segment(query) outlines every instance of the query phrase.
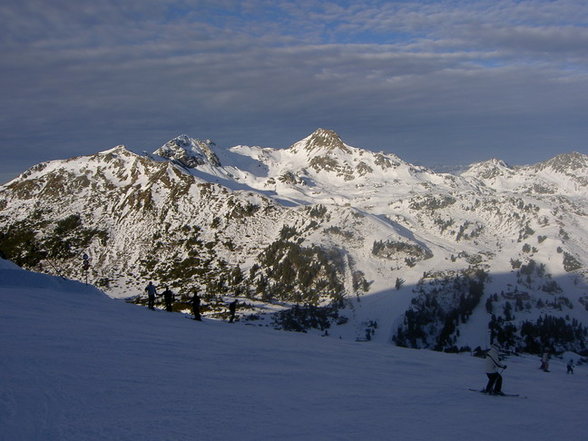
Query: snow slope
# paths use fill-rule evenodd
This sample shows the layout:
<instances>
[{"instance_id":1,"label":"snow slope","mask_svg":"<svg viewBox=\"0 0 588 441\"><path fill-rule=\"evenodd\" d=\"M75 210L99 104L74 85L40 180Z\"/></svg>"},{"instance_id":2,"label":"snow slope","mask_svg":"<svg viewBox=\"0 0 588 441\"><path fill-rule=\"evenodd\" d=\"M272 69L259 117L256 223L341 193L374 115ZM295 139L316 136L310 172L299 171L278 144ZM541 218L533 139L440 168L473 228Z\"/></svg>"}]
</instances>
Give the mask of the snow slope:
<instances>
[{"instance_id":1,"label":"snow slope","mask_svg":"<svg viewBox=\"0 0 588 441\"><path fill-rule=\"evenodd\" d=\"M0 373L0 441L167 440L427 440L579 440L586 436L585 408L588 373L585 366L577 366L575 375L566 375L564 361L552 360L552 373L539 372L537 358L519 357L506 360L505 391L523 394L529 399L491 397L467 391L467 387L481 387L484 383L483 360L467 355L454 355L407 349L375 343L358 343L209 320L195 322L180 314L152 311L109 298L96 289L77 283L21 270L0 259Z\"/></svg>"}]
</instances>

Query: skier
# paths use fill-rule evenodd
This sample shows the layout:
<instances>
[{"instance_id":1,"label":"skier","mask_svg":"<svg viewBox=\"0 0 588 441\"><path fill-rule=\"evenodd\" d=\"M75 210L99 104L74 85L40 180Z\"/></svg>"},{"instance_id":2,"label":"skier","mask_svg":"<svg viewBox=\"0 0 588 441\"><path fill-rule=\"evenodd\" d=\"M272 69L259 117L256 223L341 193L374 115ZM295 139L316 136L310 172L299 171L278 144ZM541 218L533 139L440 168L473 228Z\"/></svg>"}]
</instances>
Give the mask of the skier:
<instances>
[{"instance_id":1,"label":"skier","mask_svg":"<svg viewBox=\"0 0 588 441\"><path fill-rule=\"evenodd\" d=\"M545 372L550 372L549 369L549 351L547 350L545 350L542 356L540 369L544 371Z\"/></svg>"},{"instance_id":2,"label":"skier","mask_svg":"<svg viewBox=\"0 0 588 441\"><path fill-rule=\"evenodd\" d=\"M164 287L166 288L164 292L161 294L163 294L166 306L166 310L169 312L172 312L172 305L174 298L174 296L171 290L169 290L168 286Z\"/></svg>"},{"instance_id":3,"label":"skier","mask_svg":"<svg viewBox=\"0 0 588 441\"><path fill-rule=\"evenodd\" d=\"M504 370L508 367L501 363L498 352L499 348L496 344L492 344L490 349L486 355L486 374L488 378L488 382L484 391L485 393L497 395L503 395L502 388L502 377L498 370L499 368Z\"/></svg>"},{"instance_id":4,"label":"skier","mask_svg":"<svg viewBox=\"0 0 588 441\"><path fill-rule=\"evenodd\" d=\"M154 311L154 307L155 297L157 293L156 289L152 282L150 281L146 287L145 290L147 292L148 296L148 308Z\"/></svg>"},{"instance_id":5,"label":"skier","mask_svg":"<svg viewBox=\"0 0 588 441\"><path fill-rule=\"evenodd\" d=\"M570 359L567 364L567 374L573 374L574 372L574 361L571 359Z\"/></svg>"},{"instance_id":6,"label":"skier","mask_svg":"<svg viewBox=\"0 0 588 441\"><path fill-rule=\"evenodd\" d=\"M230 314L229 323L233 323L235 318L237 304L237 300L235 300L229 304L229 310Z\"/></svg>"},{"instance_id":7,"label":"skier","mask_svg":"<svg viewBox=\"0 0 588 441\"><path fill-rule=\"evenodd\" d=\"M200 307L201 301L201 300L197 292L195 292L192 299L192 306L194 318L194 320L198 320L201 321Z\"/></svg>"}]
</instances>

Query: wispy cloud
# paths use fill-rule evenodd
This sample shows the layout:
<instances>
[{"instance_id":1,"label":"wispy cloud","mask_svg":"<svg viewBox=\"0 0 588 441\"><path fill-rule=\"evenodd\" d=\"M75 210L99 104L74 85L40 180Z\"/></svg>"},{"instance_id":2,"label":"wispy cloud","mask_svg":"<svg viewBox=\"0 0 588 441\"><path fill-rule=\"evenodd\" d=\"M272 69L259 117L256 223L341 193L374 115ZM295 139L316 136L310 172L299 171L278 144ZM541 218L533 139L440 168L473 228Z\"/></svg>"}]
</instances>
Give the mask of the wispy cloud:
<instances>
[{"instance_id":1,"label":"wispy cloud","mask_svg":"<svg viewBox=\"0 0 588 441\"><path fill-rule=\"evenodd\" d=\"M181 1L132 0L119 2L9 0L0 4L0 77L4 98L0 104L0 144L4 147L25 143L43 159L91 151L123 142L139 148L151 148L180 132L210 137L227 146L241 142L284 147L320 125L335 129L359 146L393 151L411 161L477 160L504 155L513 163L534 154L538 160L559 150L583 149L588 129L577 115L588 111L588 27L588 6L576 1L376 1Z\"/></svg>"}]
</instances>

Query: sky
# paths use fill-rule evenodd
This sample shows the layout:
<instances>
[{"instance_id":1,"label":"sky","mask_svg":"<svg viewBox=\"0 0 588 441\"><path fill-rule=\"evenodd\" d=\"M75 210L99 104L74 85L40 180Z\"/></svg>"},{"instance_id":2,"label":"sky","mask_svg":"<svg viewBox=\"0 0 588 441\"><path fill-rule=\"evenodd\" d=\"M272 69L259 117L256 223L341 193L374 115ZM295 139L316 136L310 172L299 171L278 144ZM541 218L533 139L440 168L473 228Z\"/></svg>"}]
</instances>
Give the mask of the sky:
<instances>
[{"instance_id":1,"label":"sky","mask_svg":"<svg viewBox=\"0 0 588 441\"><path fill-rule=\"evenodd\" d=\"M588 154L588 4L582 0L379 1L249 0L178 1L140 0L4 0L0 5L0 183L41 161L90 154L123 144L134 150L152 151L179 134L214 141L221 149L240 144L284 149L320 127L335 130L348 145L393 153L412 163L430 166L466 164L498 157L513 165L535 163L572 150Z\"/></svg>"}]
</instances>

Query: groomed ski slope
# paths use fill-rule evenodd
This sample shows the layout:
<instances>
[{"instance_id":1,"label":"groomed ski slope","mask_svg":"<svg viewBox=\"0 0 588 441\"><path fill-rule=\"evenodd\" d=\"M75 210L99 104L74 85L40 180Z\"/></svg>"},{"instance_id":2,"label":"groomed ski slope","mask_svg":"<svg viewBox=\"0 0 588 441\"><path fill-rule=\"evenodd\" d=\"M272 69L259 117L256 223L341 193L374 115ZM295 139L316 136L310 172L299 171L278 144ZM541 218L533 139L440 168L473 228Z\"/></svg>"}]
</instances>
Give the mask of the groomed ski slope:
<instances>
[{"instance_id":1,"label":"groomed ski slope","mask_svg":"<svg viewBox=\"0 0 588 441\"><path fill-rule=\"evenodd\" d=\"M574 375L566 375L564 361L552 360L552 373L539 371L537 357L508 358L504 391L523 394L528 399L492 397L470 392L467 388L484 386L483 360L467 355L451 355L422 350L408 350L374 342L361 343L208 320L195 322L180 314L149 310L110 298L89 286L19 270L5 261L0 261L0 441L180 440L391 440L482 441L585 439L588 428L586 417L588 374L587 366L578 366Z\"/></svg>"}]
</instances>

